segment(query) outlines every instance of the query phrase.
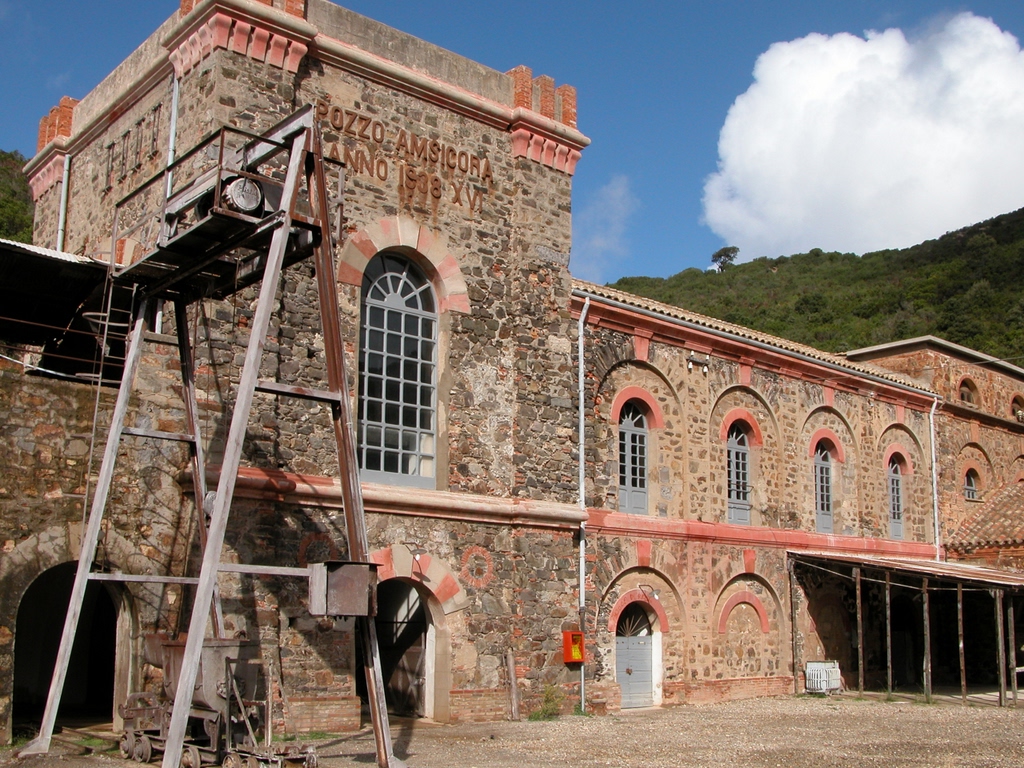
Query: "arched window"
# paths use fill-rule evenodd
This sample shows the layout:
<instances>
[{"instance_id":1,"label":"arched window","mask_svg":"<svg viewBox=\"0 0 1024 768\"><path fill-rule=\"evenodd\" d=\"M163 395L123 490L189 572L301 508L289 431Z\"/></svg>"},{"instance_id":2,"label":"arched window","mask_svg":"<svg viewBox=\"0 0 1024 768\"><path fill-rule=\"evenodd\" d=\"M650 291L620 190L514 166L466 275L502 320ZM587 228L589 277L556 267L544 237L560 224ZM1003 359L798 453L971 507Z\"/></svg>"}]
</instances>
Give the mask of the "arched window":
<instances>
[{"instance_id":1,"label":"arched window","mask_svg":"<svg viewBox=\"0 0 1024 768\"><path fill-rule=\"evenodd\" d=\"M833 533L832 463L832 458L829 444L823 440L817 443L814 458L814 490L815 496L816 530L820 532Z\"/></svg>"},{"instance_id":2,"label":"arched window","mask_svg":"<svg viewBox=\"0 0 1024 768\"><path fill-rule=\"evenodd\" d=\"M1012 418L1019 422L1024 423L1024 399L1019 394L1013 398L1011 405L1011 418Z\"/></svg>"},{"instance_id":3,"label":"arched window","mask_svg":"<svg viewBox=\"0 0 1024 768\"><path fill-rule=\"evenodd\" d=\"M965 474L963 491L965 499L970 500L979 500L979 474L975 469L971 468Z\"/></svg>"},{"instance_id":4,"label":"arched window","mask_svg":"<svg viewBox=\"0 0 1024 768\"><path fill-rule=\"evenodd\" d=\"M648 458L647 451L648 435L645 415L635 401L629 401L623 406L619 419L619 511L640 514L647 514L647 468Z\"/></svg>"},{"instance_id":5,"label":"arched window","mask_svg":"<svg viewBox=\"0 0 1024 768\"><path fill-rule=\"evenodd\" d=\"M960 401L967 404L978 405L978 395L977 388L973 381L968 378L964 378L960 383L958 392Z\"/></svg>"},{"instance_id":6,"label":"arched window","mask_svg":"<svg viewBox=\"0 0 1024 768\"><path fill-rule=\"evenodd\" d=\"M749 481L750 464L749 457L748 436L737 421L730 427L727 440L727 481L728 485L727 522L738 524L750 524L750 513L751 507Z\"/></svg>"},{"instance_id":7,"label":"arched window","mask_svg":"<svg viewBox=\"0 0 1024 768\"><path fill-rule=\"evenodd\" d=\"M889 459L888 472L889 510L890 534L893 539L903 539L903 492L902 481L903 473L899 459L895 455Z\"/></svg>"},{"instance_id":8,"label":"arched window","mask_svg":"<svg viewBox=\"0 0 1024 768\"><path fill-rule=\"evenodd\" d=\"M402 256L386 252L377 255L367 264L362 285L359 414L359 461L365 479L433 488L435 470L436 304L430 283L414 265Z\"/></svg>"}]
</instances>

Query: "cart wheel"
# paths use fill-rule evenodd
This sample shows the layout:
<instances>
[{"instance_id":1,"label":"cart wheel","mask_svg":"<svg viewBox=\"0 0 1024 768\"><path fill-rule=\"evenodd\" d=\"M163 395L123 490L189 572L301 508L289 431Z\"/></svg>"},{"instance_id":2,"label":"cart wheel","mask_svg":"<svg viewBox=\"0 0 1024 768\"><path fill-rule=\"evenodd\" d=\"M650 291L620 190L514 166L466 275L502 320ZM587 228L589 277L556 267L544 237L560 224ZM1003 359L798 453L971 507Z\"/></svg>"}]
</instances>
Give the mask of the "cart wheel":
<instances>
[{"instance_id":1,"label":"cart wheel","mask_svg":"<svg viewBox=\"0 0 1024 768\"><path fill-rule=\"evenodd\" d=\"M316 752L310 751L305 754L304 759L304 768L318 768L318 757Z\"/></svg>"},{"instance_id":2,"label":"cart wheel","mask_svg":"<svg viewBox=\"0 0 1024 768\"><path fill-rule=\"evenodd\" d=\"M126 759L130 759L134 757L134 754L136 739L134 732L127 730L123 732L119 741L119 751L122 758Z\"/></svg>"},{"instance_id":3,"label":"cart wheel","mask_svg":"<svg viewBox=\"0 0 1024 768\"><path fill-rule=\"evenodd\" d=\"M243 768L243 763L241 758L238 753L232 752L228 752L224 757L222 763L222 768Z\"/></svg>"},{"instance_id":4,"label":"cart wheel","mask_svg":"<svg viewBox=\"0 0 1024 768\"><path fill-rule=\"evenodd\" d=\"M257 757L253 755L249 755L245 760L245 768L261 768L261 764Z\"/></svg>"},{"instance_id":5,"label":"cart wheel","mask_svg":"<svg viewBox=\"0 0 1024 768\"><path fill-rule=\"evenodd\" d=\"M200 768L201 764L201 757L199 749L196 745L185 745L181 754L180 761L181 768Z\"/></svg>"},{"instance_id":6,"label":"cart wheel","mask_svg":"<svg viewBox=\"0 0 1024 768\"><path fill-rule=\"evenodd\" d=\"M149 763L153 755L152 743L148 735L143 734L138 737L135 743L133 754L134 759L138 762L145 763Z\"/></svg>"}]
</instances>

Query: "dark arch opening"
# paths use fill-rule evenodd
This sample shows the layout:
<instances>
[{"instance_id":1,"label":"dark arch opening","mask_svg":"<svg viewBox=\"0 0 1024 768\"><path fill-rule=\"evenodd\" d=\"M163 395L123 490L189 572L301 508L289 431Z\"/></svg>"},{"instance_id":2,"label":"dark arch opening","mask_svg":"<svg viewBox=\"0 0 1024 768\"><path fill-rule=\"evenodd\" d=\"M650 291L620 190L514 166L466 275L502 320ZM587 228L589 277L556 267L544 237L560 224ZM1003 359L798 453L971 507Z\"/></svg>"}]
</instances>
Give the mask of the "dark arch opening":
<instances>
[{"instance_id":1,"label":"dark arch opening","mask_svg":"<svg viewBox=\"0 0 1024 768\"><path fill-rule=\"evenodd\" d=\"M13 717L15 728L39 724L45 706L78 563L68 562L54 567L39 575L27 589L20 603L17 615L14 664ZM63 720L100 720L109 722L113 709L117 608L107 588L99 583L90 583L86 590L75 643L73 648L58 715Z\"/></svg>"},{"instance_id":2,"label":"dark arch opening","mask_svg":"<svg viewBox=\"0 0 1024 768\"><path fill-rule=\"evenodd\" d=\"M426 711L427 630L429 621L426 609L426 600L414 583L399 579L389 579L380 583L377 590L377 611L376 622L382 674L388 711L396 715L423 717ZM357 691L363 702L367 701L366 685L361 654L357 642Z\"/></svg>"}]
</instances>

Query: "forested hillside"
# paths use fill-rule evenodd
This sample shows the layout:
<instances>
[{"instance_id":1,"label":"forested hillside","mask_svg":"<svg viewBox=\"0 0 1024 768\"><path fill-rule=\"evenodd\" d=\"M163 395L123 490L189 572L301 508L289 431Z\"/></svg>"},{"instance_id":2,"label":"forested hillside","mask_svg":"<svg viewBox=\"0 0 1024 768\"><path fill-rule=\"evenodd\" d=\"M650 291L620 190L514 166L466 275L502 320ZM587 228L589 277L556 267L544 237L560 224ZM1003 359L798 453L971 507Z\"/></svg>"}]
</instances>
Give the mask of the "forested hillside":
<instances>
[{"instance_id":1,"label":"forested hillside","mask_svg":"<svg viewBox=\"0 0 1024 768\"><path fill-rule=\"evenodd\" d=\"M22 172L22 168L28 160L18 152L7 152L0 150L0 238L25 242L32 242L33 206L26 178Z\"/></svg>"},{"instance_id":2,"label":"forested hillside","mask_svg":"<svg viewBox=\"0 0 1024 768\"><path fill-rule=\"evenodd\" d=\"M860 256L814 250L809 253L773 259L763 258L711 272L689 269L668 278L627 277L615 282L613 287L831 351L838 352L930 333L1007 360L1024 356L1024 208L907 249L881 251Z\"/></svg>"}]
</instances>

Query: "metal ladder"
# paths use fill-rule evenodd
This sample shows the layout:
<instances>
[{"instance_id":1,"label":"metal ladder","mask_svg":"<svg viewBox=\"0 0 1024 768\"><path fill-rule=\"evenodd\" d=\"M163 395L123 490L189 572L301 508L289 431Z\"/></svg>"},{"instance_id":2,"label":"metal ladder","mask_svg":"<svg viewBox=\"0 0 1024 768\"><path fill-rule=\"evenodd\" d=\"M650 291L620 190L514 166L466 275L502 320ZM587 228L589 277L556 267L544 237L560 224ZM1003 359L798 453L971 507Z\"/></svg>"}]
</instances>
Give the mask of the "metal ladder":
<instances>
[{"instance_id":1,"label":"metal ladder","mask_svg":"<svg viewBox=\"0 0 1024 768\"><path fill-rule=\"evenodd\" d=\"M204 173L176 194L168 193L161 206L159 236L153 249L135 263L124 265L115 280L134 287L140 299L132 311L132 329L92 503L39 736L20 751L21 755L48 753L88 581L95 580L128 581L194 585L193 605L161 768L179 768L208 621L219 638L223 627L216 580L220 571L246 572L246 566L222 567L220 560L255 391L329 403L337 447L350 561L367 561L369 552L343 352L329 216L329 200L319 127L308 106L233 151L220 139L217 169ZM121 440L126 436L184 442L189 448L202 560L198 577L93 572L93 567ZM187 312L190 303L209 296L223 297L257 281L261 283L215 492L207 490L207 465L201 441ZM313 253L327 371L327 389L319 390L259 380L261 362L283 269ZM173 300L186 426L184 434L126 427L125 421L145 340L154 338L146 325L151 303L157 299ZM256 178L254 169L274 156L288 160L279 204L270 215L260 217L217 208L226 181L241 178ZM367 678L367 688L379 768L400 768L405 764L393 755L374 619L370 616L357 622ZM213 190L213 210L190 228L179 231L182 213ZM209 143L209 138L164 171L166 178ZM300 215L295 207L304 180L311 216ZM226 255L238 247L245 247L244 264ZM117 251L118 227L116 215L112 251ZM154 339L167 344L167 336Z\"/></svg>"}]
</instances>

